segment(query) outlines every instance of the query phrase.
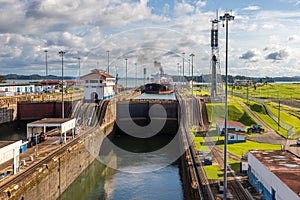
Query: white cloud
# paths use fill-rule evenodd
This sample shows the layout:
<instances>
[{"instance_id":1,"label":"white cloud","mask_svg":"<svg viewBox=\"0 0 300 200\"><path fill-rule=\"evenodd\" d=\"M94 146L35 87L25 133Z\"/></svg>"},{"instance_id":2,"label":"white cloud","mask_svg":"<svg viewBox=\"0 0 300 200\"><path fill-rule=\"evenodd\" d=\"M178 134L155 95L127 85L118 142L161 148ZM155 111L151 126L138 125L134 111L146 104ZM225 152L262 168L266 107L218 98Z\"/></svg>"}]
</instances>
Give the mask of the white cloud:
<instances>
[{"instance_id":1,"label":"white cloud","mask_svg":"<svg viewBox=\"0 0 300 200\"><path fill-rule=\"evenodd\" d=\"M262 20L268 20L266 19L273 20L280 19L280 20L284 19L295 18L299 18L300 16L300 12L292 11L282 11L276 10L278 11L262 11L258 12L257 17L257 19Z\"/></svg>"},{"instance_id":2,"label":"white cloud","mask_svg":"<svg viewBox=\"0 0 300 200\"><path fill-rule=\"evenodd\" d=\"M190 4L184 2L182 3L176 2L174 8L174 14L177 16L182 16L186 14L194 12L195 8L195 7Z\"/></svg>"},{"instance_id":3,"label":"white cloud","mask_svg":"<svg viewBox=\"0 0 300 200\"><path fill-rule=\"evenodd\" d=\"M87 67L106 66L106 50L111 50L111 58L116 65L123 66L124 61L122 56L126 55L130 57L130 63L135 59L147 61L152 65L153 57L166 66L166 71L177 73L173 63L181 62L180 54L186 51L186 56L192 52L196 55L194 59L195 66L199 66L199 73L209 72L210 64L209 60L210 54L210 33L211 25L210 20L215 17L215 10L208 10L209 1L174 1L174 11L172 3L161 3L159 7L150 7L148 1L144 0L137 1L133 0L67 0L63 1L53 0L38 1L30 0L24 1L0 0L0 40L1 46L0 51L1 73L8 68L21 70L26 68L28 73L41 70L40 67L43 63L43 49L47 48L49 52L49 63L56 63L59 58L57 52L61 49L67 50L66 61L66 67L72 67L73 57L83 57ZM287 66L300 63L299 36L298 32L300 13L295 11L273 10L263 10L258 1L256 6L247 6L247 3L243 3L242 9L234 9L235 20L230 23L230 61L234 66L234 70L243 69L244 65L249 65L249 70L241 70L238 72L251 74L257 67L250 65L255 62L258 66L282 64ZM219 32L220 62L224 60L224 30L220 23ZM121 73L125 70L121 66L118 71ZM156 10L161 11L160 15L154 14Z\"/></svg>"},{"instance_id":4,"label":"white cloud","mask_svg":"<svg viewBox=\"0 0 300 200\"><path fill-rule=\"evenodd\" d=\"M275 28L275 25L273 24L264 24L263 23L262 28L266 30L271 30Z\"/></svg>"},{"instance_id":5,"label":"white cloud","mask_svg":"<svg viewBox=\"0 0 300 200\"><path fill-rule=\"evenodd\" d=\"M261 8L258 6L249 6L245 8L243 8L243 10L252 11L260 10Z\"/></svg>"}]
</instances>

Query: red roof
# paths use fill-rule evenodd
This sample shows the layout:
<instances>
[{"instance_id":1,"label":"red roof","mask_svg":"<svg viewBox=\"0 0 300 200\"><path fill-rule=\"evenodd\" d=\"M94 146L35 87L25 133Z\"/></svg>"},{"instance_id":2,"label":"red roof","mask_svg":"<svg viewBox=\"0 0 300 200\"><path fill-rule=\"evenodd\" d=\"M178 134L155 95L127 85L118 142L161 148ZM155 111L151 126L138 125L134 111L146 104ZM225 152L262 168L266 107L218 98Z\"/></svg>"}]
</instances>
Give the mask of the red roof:
<instances>
[{"instance_id":1,"label":"red roof","mask_svg":"<svg viewBox=\"0 0 300 200\"><path fill-rule=\"evenodd\" d=\"M232 121L228 121L228 126L238 126L245 127L245 125L240 122ZM224 120L217 120L216 123L222 125L224 125Z\"/></svg>"},{"instance_id":2,"label":"red roof","mask_svg":"<svg viewBox=\"0 0 300 200\"><path fill-rule=\"evenodd\" d=\"M266 167L274 174L293 191L300 197L300 159L298 156L294 154L289 151L283 150L284 151L276 150L272 151L268 150L270 151L251 151L250 153L256 158Z\"/></svg>"},{"instance_id":3,"label":"red roof","mask_svg":"<svg viewBox=\"0 0 300 200\"><path fill-rule=\"evenodd\" d=\"M49 84L57 84L61 83L61 80L42 80L42 82L40 83L44 84L48 83Z\"/></svg>"},{"instance_id":4,"label":"red roof","mask_svg":"<svg viewBox=\"0 0 300 200\"><path fill-rule=\"evenodd\" d=\"M80 77L80 78L84 80L97 79L106 78L104 79L109 78L113 78L115 77L108 74L103 70L99 69L94 69L90 71L92 72L88 74Z\"/></svg>"},{"instance_id":5,"label":"red roof","mask_svg":"<svg viewBox=\"0 0 300 200\"><path fill-rule=\"evenodd\" d=\"M67 83L77 83L82 82L82 80L66 80Z\"/></svg>"}]
</instances>

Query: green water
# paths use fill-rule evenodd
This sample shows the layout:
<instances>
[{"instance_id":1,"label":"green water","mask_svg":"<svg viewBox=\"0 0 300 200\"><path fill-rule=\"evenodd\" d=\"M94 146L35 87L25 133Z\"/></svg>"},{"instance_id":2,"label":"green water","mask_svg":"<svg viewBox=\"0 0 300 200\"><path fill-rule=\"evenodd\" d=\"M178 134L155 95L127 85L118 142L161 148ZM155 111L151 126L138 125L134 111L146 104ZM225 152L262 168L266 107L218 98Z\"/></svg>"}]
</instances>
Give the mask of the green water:
<instances>
[{"instance_id":1,"label":"green water","mask_svg":"<svg viewBox=\"0 0 300 200\"><path fill-rule=\"evenodd\" d=\"M0 125L0 140L22 140L20 139L26 140L26 124L25 122L15 121L16 122L5 123Z\"/></svg>"},{"instance_id":2,"label":"green water","mask_svg":"<svg viewBox=\"0 0 300 200\"><path fill-rule=\"evenodd\" d=\"M180 175L179 163L176 161L162 168L159 165L164 162L168 155L164 153L153 153L144 160L137 159L128 161L125 157L117 156L118 169L116 170L107 167L99 161L95 160L76 180L62 195L60 199L63 200L72 200L76 199L85 200L101 199L118 200L149 200L155 199L160 200L180 200L184 199L184 192L182 182ZM122 135L112 142L122 148L134 152L152 152L162 146L162 144L168 144L172 137L172 136L161 135L153 137L149 139L138 139L130 137L126 135Z\"/></svg>"}]
</instances>

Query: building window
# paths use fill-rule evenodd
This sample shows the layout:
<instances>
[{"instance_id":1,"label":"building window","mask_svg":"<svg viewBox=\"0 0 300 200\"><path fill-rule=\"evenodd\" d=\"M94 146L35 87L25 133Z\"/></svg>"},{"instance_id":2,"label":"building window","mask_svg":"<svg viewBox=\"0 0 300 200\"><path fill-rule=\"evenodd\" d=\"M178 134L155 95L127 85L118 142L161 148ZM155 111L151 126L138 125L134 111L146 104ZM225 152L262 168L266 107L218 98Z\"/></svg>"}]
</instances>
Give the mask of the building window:
<instances>
[{"instance_id":1,"label":"building window","mask_svg":"<svg viewBox=\"0 0 300 200\"><path fill-rule=\"evenodd\" d=\"M103 80L100 80L100 83L103 83Z\"/></svg>"},{"instance_id":2,"label":"building window","mask_svg":"<svg viewBox=\"0 0 300 200\"><path fill-rule=\"evenodd\" d=\"M234 139L235 138L233 134L232 136L231 134L230 139Z\"/></svg>"},{"instance_id":3,"label":"building window","mask_svg":"<svg viewBox=\"0 0 300 200\"><path fill-rule=\"evenodd\" d=\"M98 83L98 80L90 80L90 83Z\"/></svg>"},{"instance_id":4,"label":"building window","mask_svg":"<svg viewBox=\"0 0 300 200\"><path fill-rule=\"evenodd\" d=\"M86 80L85 83L89 83L89 80Z\"/></svg>"}]
</instances>

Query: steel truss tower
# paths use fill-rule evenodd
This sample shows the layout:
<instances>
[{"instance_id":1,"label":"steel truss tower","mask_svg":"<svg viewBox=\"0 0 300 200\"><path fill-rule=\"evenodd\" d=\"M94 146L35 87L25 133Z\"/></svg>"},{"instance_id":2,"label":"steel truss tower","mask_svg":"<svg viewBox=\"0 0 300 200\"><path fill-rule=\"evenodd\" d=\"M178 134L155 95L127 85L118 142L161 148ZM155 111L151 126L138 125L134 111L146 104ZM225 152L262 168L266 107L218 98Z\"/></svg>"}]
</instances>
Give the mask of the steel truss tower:
<instances>
[{"instance_id":1,"label":"steel truss tower","mask_svg":"<svg viewBox=\"0 0 300 200\"><path fill-rule=\"evenodd\" d=\"M210 22L212 22L211 37L211 53L212 51L211 60L211 70L212 74L211 83L211 97L213 97L217 96L217 65L219 56L218 37L218 26L219 20L217 19L215 19Z\"/></svg>"}]
</instances>

